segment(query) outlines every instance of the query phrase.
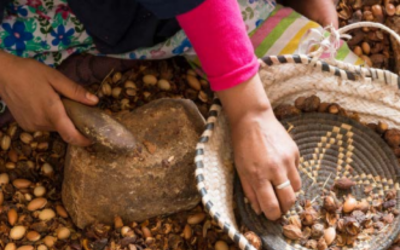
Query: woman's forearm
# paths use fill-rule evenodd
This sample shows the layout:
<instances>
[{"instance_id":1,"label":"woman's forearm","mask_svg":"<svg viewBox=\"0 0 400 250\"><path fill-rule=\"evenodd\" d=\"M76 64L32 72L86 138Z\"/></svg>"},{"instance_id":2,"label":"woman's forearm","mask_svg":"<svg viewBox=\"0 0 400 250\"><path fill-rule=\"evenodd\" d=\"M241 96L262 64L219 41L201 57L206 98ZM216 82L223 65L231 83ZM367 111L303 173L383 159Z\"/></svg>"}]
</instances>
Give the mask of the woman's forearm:
<instances>
[{"instance_id":1,"label":"woman's forearm","mask_svg":"<svg viewBox=\"0 0 400 250\"><path fill-rule=\"evenodd\" d=\"M255 55L252 44L247 34L245 25L243 21L239 6L236 0L207 0L194 9L176 17L191 42L198 56L204 70L208 77L211 87L215 91L219 91L228 89L248 80L255 75L258 70L259 64Z\"/></svg>"}]
</instances>

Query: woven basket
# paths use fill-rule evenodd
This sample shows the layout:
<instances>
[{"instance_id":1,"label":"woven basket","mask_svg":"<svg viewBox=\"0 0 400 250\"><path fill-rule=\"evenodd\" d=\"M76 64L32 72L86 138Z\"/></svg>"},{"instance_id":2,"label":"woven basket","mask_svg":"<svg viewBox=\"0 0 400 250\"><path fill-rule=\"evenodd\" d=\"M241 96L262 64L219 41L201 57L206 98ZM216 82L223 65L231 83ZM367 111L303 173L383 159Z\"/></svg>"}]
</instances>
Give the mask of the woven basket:
<instances>
[{"instance_id":1,"label":"woven basket","mask_svg":"<svg viewBox=\"0 0 400 250\"><path fill-rule=\"evenodd\" d=\"M382 121L387 122L391 128L400 128L400 79L397 75L387 71L350 65L333 60L325 61L305 55L267 56L261 60L260 76L265 90L273 107L283 104L293 104L298 97L303 96L317 95L322 102L337 103L346 110L359 113L362 121L368 123ZM354 169L351 177L358 181L354 191L359 198L363 196L362 192L364 184L373 184L375 195L382 196L389 189L397 189L397 201L396 208L400 209L400 170L396 159L386 144L377 136L361 125L349 119L328 116L324 117L310 115L294 118L288 123L299 125L299 130L296 132L296 125L293 132L300 133L315 130L316 138L299 145L301 159L299 171L303 182L302 190L297 196L315 197L323 185L330 187L335 179L348 175L350 167ZM263 249L306 249L298 243L284 239L280 226L269 222L264 218L255 216L246 204L234 200L234 185L235 173L228 122L219 100L215 99L209 113L206 128L197 146L195 159L197 187L205 207L211 216L238 246L243 250L256 250L240 232L234 213L234 204L237 203L243 220L251 230L262 232ZM395 222L390 226L386 227L385 231L358 245L353 249L387 249L398 235L400 228L400 217L396 217ZM315 140L319 139L328 135L332 152L326 152L324 166L318 165L318 157L325 153L312 154L313 147L317 148ZM400 44L400 37L383 25L365 22L349 26L339 30L340 35L353 28L366 26L382 28L395 36ZM240 185L237 186L238 198L242 195ZM347 153L343 156L336 153L341 150ZM310 179L315 180L315 189ZM295 133L294 140L299 144ZM347 154L356 148L352 154ZM349 133L354 137L348 138Z\"/></svg>"}]
</instances>

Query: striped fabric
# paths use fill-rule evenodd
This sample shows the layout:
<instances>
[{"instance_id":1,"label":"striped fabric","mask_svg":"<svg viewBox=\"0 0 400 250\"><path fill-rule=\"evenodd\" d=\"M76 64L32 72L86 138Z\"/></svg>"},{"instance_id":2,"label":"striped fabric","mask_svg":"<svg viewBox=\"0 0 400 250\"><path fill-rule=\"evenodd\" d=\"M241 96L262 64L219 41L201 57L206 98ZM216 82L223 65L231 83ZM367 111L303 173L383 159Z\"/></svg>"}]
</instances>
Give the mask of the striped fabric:
<instances>
[{"instance_id":1,"label":"striped fabric","mask_svg":"<svg viewBox=\"0 0 400 250\"><path fill-rule=\"evenodd\" d=\"M286 8L278 4L275 9L268 18L255 29L249 33L256 54L258 58L262 58L266 56L276 55L299 54L298 47L301 40L307 32L309 30L313 28L318 30L324 32L323 28L315 22L311 21L290 8ZM336 59L348 63L358 65L363 64L363 61L352 52L348 47L346 43L342 42L341 46L337 52ZM194 56L188 56L189 62L200 71L201 65L198 59Z\"/></svg>"}]
</instances>

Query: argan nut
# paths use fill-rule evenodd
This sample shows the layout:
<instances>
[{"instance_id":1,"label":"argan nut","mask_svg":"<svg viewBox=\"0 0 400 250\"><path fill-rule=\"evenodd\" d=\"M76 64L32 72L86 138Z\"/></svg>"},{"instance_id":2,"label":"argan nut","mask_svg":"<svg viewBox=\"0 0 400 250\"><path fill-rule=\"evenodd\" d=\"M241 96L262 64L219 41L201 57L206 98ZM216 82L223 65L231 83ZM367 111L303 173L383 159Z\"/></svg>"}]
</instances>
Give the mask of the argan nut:
<instances>
[{"instance_id":1,"label":"argan nut","mask_svg":"<svg viewBox=\"0 0 400 250\"><path fill-rule=\"evenodd\" d=\"M301 229L294 225L287 225L283 226L283 235L292 240L300 240L303 236Z\"/></svg>"},{"instance_id":2,"label":"argan nut","mask_svg":"<svg viewBox=\"0 0 400 250\"><path fill-rule=\"evenodd\" d=\"M383 13L381 5L377 4L375 6L374 4L371 8L372 14L379 20L377 21L382 21L383 17Z\"/></svg>"},{"instance_id":3,"label":"argan nut","mask_svg":"<svg viewBox=\"0 0 400 250\"><path fill-rule=\"evenodd\" d=\"M224 241L223 241L220 240L216 242L214 246L214 249L217 250L229 250L229 248L228 244Z\"/></svg>"},{"instance_id":4,"label":"argan nut","mask_svg":"<svg viewBox=\"0 0 400 250\"><path fill-rule=\"evenodd\" d=\"M64 240L69 238L71 233L69 229L66 227L62 227L57 230L57 238L61 240Z\"/></svg>"},{"instance_id":5,"label":"argan nut","mask_svg":"<svg viewBox=\"0 0 400 250\"><path fill-rule=\"evenodd\" d=\"M249 242L256 250L260 250L262 246L262 243L260 237L253 232L251 231L249 231L245 233L244 236Z\"/></svg>"},{"instance_id":6,"label":"argan nut","mask_svg":"<svg viewBox=\"0 0 400 250\"><path fill-rule=\"evenodd\" d=\"M63 218L68 218L68 214L64 207L61 205L57 205L56 207L56 211L59 216Z\"/></svg>"},{"instance_id":7,"label":"argan nut","mask_svg":"<svg viewBox=\"0 0 400 250\"><path fill-rule=\"evenodd\" d=\"M39 197L34 199L28 204L27 208L29 211L33 211L43 208L47 203L47 199L42 197Z\"/></svg>"},{"instance_id":8,"label":"argan nut","mask_svg":"<svg viewBox=\"0 0 400 250\"><path fill-rule=\"evenodd\" d=\"M371 51L371 48L369 44L370 43L364 42L361 44L362 49L364 53L364 54L369 55Z\"/></svg>"},{"instance_id":9,"label":"argan nut","mask_svg":"<svg viewBox=\"0 0 400 250\"><path fill-rule=\"evenodd\" d=\"M303 110L305 107L305 103L306 97L298 97L295 101L295 107L301 110Z\"/></svg>"},{"instance_id":10,"label":"argan nut","mask_svg":"<svg viewBox=\"0 0 400 250\"><path fill-rule=\"evenodd\" d=\"M318 240L317 249L320 250L325 250L329 247L328 246L324 238L325 237L321 237L319 241Z\"/></svg>"},{"instance_id":11,"label":"argan nut","mask_svg":"<svg viewBox=\"0 0 400 250\"><path fill-rule=\"evenodd\" d=\"M13 186L18 189L25 189L29 187L32 183L32 182L26 179L15 179L13 182Z\"/></svg>"},{"instance_id":12,"label":"argan nut","mask_svg":"<svg viewBox=\"0 0 400 250\"><path fill-rule=\"evenodd\" d=\"M5 151L7 151L10 147L11 143L11 139L10 136L6 135L4 135L1 140L1 144L0 142L1 148Z\"/></svg>"},{"instance_id":13,"label":"argan nut","mask_svg":"<svg viewBox=\"0 0 400 250\"><path fill-rule=\"evenodd\" d=\"M142 226L142 231L143 235L145 238L152 237L152 234L149 228L145 226L143 228Z\"/></svg>"},{"instance_id":14,"label":"argan nut","mask_svg":"<svg viewBox=\"0 0 400 250\"><path fill-rule=\"evenodd\" d=\"M318 242L316 240L310 239L312 240L308 240L305 245L306 248L311 249L317 249Z\"/></svg>"},{"instance_id":15,"label":"argan nut","mask_svg":"<svg viewBox=\"0 0 400 250\"><path fill-rule=\"evenodd\" d=\"M291 105L285 104L281 104L274 109L274 113L277 118L279 119L283 119L301 114L301 111L295 107Z\"/></svg>"},{"instance_id":16,"label":"argan nut","mask_svg":"<svg viewBox=\"0 0 400 250\"><path fill-rule=\"evenodd\" d=\"M15 243L11 242L9 244L8 242L4 249L5 250L16 250L16 246Z\"/></svg>"},{"instance_id":17,"label":"argan nut","mask_svg":"<svg viewBox=\"0 0 400 250\"><path fill-rule=\"evenodd\" d=\"M312 229L311 233L313 238L317 238L317 239L324 235L324 226L321 224L317 223L313 225L312 224L311 231Z\"/></svg>"},{"instance_id":18,"label":"argan nut","mask_svg":"<svg viewBox=\"0 0 400 250\"><path fill-rule=\"evenodd\" d=\"M3 173L1 174L0 175L0 186L4 185L9 183L9 177L7 173Z\"/></svg>"},{"instance_id":19,"label":"argan nut","mask_svg":"<svg viewBox=\"0 0 400 250\"><path fill-rule=\"evenodd\" d=\"M124 83L124 88L130 88L137 89L137 87L135 83L133 81L129 80Z\"/></svg>"},{"instance_id":20,"label":"argan nut","mask_svg":"<svg viewBox=\"0 0 400 250\"><path fill-rule=\"evenodd\" d=\"M14 162L7 162L5 165L6 168L9 169L15 169L16 167L16 163Z\"/></svg>"},{"instance_id":21,"label":"argan nut","mask_svg":"<svg viewBox=\"0 0 400 250\"><path fill-rule=\"evenodd\" d=\"M19 226L14 226L10 231L9 235L11 239L15 240L19 240L19 239L23 238L24 234L25 236L26 228L24 226L18 225Z\"/></svg>"},{"instance_id":22,"label":"argan nut","mask_svg":"<svg viewBox=\"0 0 400 250\"><path fill-rule=\"evenodd\" d=\"M15 123L9 127L7 131L7 134L12 138L15 136L18 128L16 123Z\"/></svg>"},{"instance_id":23,"label":"argan nut","mask_svg":"<svg viewBox=\"0 0 400 250\"><path fill-rule=\"evenodd\" d=\"M338 104L334 103L333 102L330 106L329 104L328 111L330 114L338 114L340 110L340 106Z\"/></svg>"},{"instance_id":24,"label":"argan nut","mask_svg":"<svg viewBox=\"0 0 400 250\"><path fill-rule=\"evenodd\" d=\"M399 146L400 144L400 130L396 129L388 129L384 134L384 138L386 142L387 142L389 146L394 147Z\"/></svg>"},{"instance_id":25,"label":"argan nut","mask_svg":"<svg viewBox=\"0 0 400 250\"><path fill-rule=\"evenodd\" d=\"M363 52L360 46L355 46L353 50L353 51L357 56L361 56L363 53Z\"/></svg>"},{"instance_id":26,"label":"argan nut","mask_svg":"<svg viewBox=\"0 0 400 250\"><path fill-rule=\"evenodd\" d=\"M54 172L53 168L50 164L46 162L46 163L43 164L41 168L41 173L46 176L52 176Z\"/></svg>"},{"instance_id":27,"label":"argan nut","mask_svg":"<svg viewBox=\"0 0 400 250\"><path fill-rule=\"evenodd\" d=\"M338 206L335 199L331 196L326 196L324 199L324 203L323 205L326 211L333 213L338 209Z\"/></svg>"},{"instance_id":28,"label":"argan nut","mask_svg":"<svg viewBox=\"0 0 400 250\"><path fill-rule=\"evenodd\" d=\"M45 195L46 193L46 189L45 187L40 185L41 186L36 186L33 191L33 194L37 197L41 197Z\"/></svg>"},{"instance_id":29,"label":"argan nut","mask_svg":"<svg viewBox=\"0 0 400 250\"><path fill-rule=\"evenodd\" d=\"M48 208L47 209L43 209L39 214L39 219L43 221L45 221L50 220L54 218L56 214L55 213L52 209Z\"/></svg>"},{"instance_id":30,"label":"argan nut","mask_svg":"<svg viewBox=\"0 0 400 250\"><path fill-rule=\"evenodd\" d=\"M137 91L136 90L131 88L127 88L126 90L125 88L125 94L129 97L133 97L137 95Z\"/></svg>"},{"instance_id":31,"label":"argan nut","mask_svg":"<svg viewBox=\"0 0 400 250\"><path fill-rule=\"evenodd\" d=\"M318 214L313 207L308 207L301 213L300 218L301 220L303 225L308 226L312 226L317 219L318 218Z\"/></svg>"},{"instance_id":32,"label":"argan nut","mask_svg":"<svg viewBox=\"0 0 400 250\"><path fill-rule=\"evenodd\" d=\"M121 217L119 216L115 216L114 221L114 228L122 228L124 225Z\"/></svg>"},{"instance_id":33,"label":"argan nut","mask_svg":"<svg viewBox=\"0 0 400 250\"><path fill-rule=\"evenodd\" d=\"M199 81L196 77L191 75L187 75L186 78L189 86L193 89L197 91L200 91L201 89L201 85Z\"/></svg>"},{"instance_id":34,"label":"argan nut","mask_svg":"<svg viewBox=\"0 0 400 250\"><path fill-rule=\"evenodd\" d=\"M372 67L373 65L373 64L371 60L368 56L364 55L360 56L360 57L365 63L368 67Z\"/></svg>"},{"instance_id":35,"label":"argan nut","mask_svg":"<svg viewBox=\"0 0 400 250\"><path fill-rule=\"evenodd\" d=\"M18 246L17 250L34 250L35 248L33 246L29 245L24 245L19 247Z\"/></svg>"},{"instance_id":36,"label":"argan nut","mask_svg":"<svg viewBox=\"0 0 400 250\"><path fill-rule=\"evenodd\" d=\"M337 179L334 184L335 188L342 190L347 190L352 188L356 183L353 181L349 179L344 177L345 178Z\"/></svg>"},{"instance_id":37,"label":"argan nut","mask_svg":"<svg viewBox=\"0 0 400 250\"><path fill-rule=\"evenodd\" d=\"M373 13L370 11L364 11L363 13L363 17L365 21L373 21L374 19Z\"/></svg>"},{"instance_id":38,"label":"argan nut","mask_svg":"<svg viewBox=\"0 0 400 250\"><path fill-rule=\"evenodd\" d=\"M190 240L192 236L192 230L189 224L186 224L183 231L183 235L186 240Z\"/></svg>"},{"instance_id":39,"label":"argan nut","mask_svg":"<svg viewBox=\"0 0 400 250\"><path fill-rule=\"evenodd\" d=\"M13 208L12 208L8 211L7 215L8 221L11 226L14 226L18 219L18 215L17 211Z\"/></svg>"},{"instance_id":40,"label":"argan nut","mask_svg":"<svg viewBox=\"0 0 400 250\"><path fill-rule=\"evenodd\" d=\"M320 103L320 98L314 95L311 96L306 98L304 102L304 111L307 112L313 112L318 110Z\"/></svg>"},{"instance_id":41,"label":"argan nut","mask_svg":"<svg viewBox=\"0 0 400 250\"><path fill-rule=\"evenodd\" d=\"M355 210L356 207L358 203L356 199L351 195L347 195L349 196L347 198L343 204L343 212L346 213L350 213Z\"/></svg>"},{"instance_id":42,"label":"argan nut","mask_svg":"<svg viewBox=\"0 0 400 250\"><path fill-rule=\"evenodd\" d=\"M134 233L130 227L126 226L125 226L121 228L121 233L122 237L134 236L133 235Z\"/></svg>"},{"instance_id":43,"label":"argan nut","mask_svg":"<svg viewBox=\"0 0 400 250\"><path fill-rule=\"evenodd\" d=\"M0 207L4 201L4 196L3 191L0 190Z\"/></svg>"},{"instance_id":44,"label":"argan nut","mask_svg":"<svg viewBox=\"0 0 400 250\"><path fill-rule=\"evenodd\" d=\"M46 246L50 248L53 247L54 244L57 240L58 239L52 236L46 236L43 240L43 242Z\"/></svg>"},{"instance_id":45,"label":"argan nut","mask_svg":"<svg viewBox=\"0 0 400 250\"><path fill-rule=\"evenodd\" d=\"M119 98L122 91L122 88L120 87L116 87L112 89L112 94L111 92L112 98L113 96L116 100L117 99Z\"/></svg>"},{"instance_id":46,"label":"argan nut","mask_svg":"<svg viewBox=\"0 0 400 250\"><path fill-rule=\"evenodd\" d=\"M29 193L25 193L24 196L25 200L29 202L32 200L32 195Z\"/></svg>"},{"instance_id":47,"label":"argan nut","mask_svg":"<svg viewBox=\"0 0 400 250\"><path fill-rule=\"evenodd\" d=\"M386 5L385 8L386 12L388 16L392 16L396 13L396 9L394 5L390 3Z\"/></svg>"},{"instance_id":48,"label":"argan nut","mask_svg":"<svg viewBox=\"0 0 400 250\"><path fill-rule=\"evenodd\" d=\"M29 231L26 236L27 239L32 242L36 242L36 241L40 240L41 236L38 232L34 231Z\"/></svg>"},{"instance_id":49,"label":"argan nut","mask_svg":"<svg viewBox=\"0 0 400 250\"><path fill-rule=\"evenodd\" d=\"M207 103L208 102L208 98L207 94L203 91L199 91L198 97L203 103Z\"/></svg>"},{"instance_id":50,"label":"argan nut","mask_svg":"<svg viewBox=\"0 0 400 250\"><path fill-rule=\"evenodd\" d=\"M155 85L157 84L157 80L156 76L152 75L145 75L142 80L143 80L144 84L149 85Z\"/></svg>"},{"instance_id":51,"label":"argan nut","mask_svg":"<svg viewBox=\"0 0 400 250\"><path fill-rule=\"evenodd\" d=\"M336 237L336 232L335 228L331 227L330 227L324 231L324 237L325 241L328 246L332 244Z\"/></svg>"},{"instance_id":52,"label":"argan nut","mask_svg":"<svg viewBox=\"0 0 400 250\"><path fill-rule=\"evenodd\" d=\"M20 134L20 139L23 143L28 144L30 144L32 142L33 138L33 136L31 134L24 132Z\"/></svg>"},{"instance_id":53,"label":"argan nut","mask_svg":"<svg viewBox=\"0 0 400 250\"><path fill-rule=\"evenodd\" d=\"M195 225L201 223L206 218L206 214L201 212L202 213L199 213L188 216L187 221L187 223L191 225Z\"/></svg>"},{"instance_id":54,"label":"argan nut","mask_svg":"<svg viewBox=\"0 0 400 250\"><path fill-rule=\"evenodd\" d=\"M49 145L49 143L47 142L40 142L39 144L38 142L37 149L39 151L46 151L48 149Z\"/></svg>"},{"instance_id":55,"label":"argan nut","mask_svg":"<svg viewBox=\"0 0 400 250\"><path fill-rule=\"evenodd\" d=\"M289 217L288 220L289 224L295 225L296 226L300 228L301 230L302 226L301 221L299 216L297 215L293 215Z\"/></svg>"},{"instance_id":56,"label":"argan nut","mask_svg":"<svg viewBox=\"0 0 400 250\"><path fill-rule=\"evenodd\" d=\"M160 79L157 83L158 88L162 89L160 90L165 90L167 91L171 89L171 85L170 84L167 80L163 79Z\"/></svg>"},{"instance_id":57,"label":"argan nut","mask_svg":"<svg viewBox=\"0 0 400 250\"><path fill-rule=\"evenodd\" d=\"M114 73L114 74L112 78L113 83L116 83L121 80L122 76L121 72L118 72Z\"/></svg>"},{"instance_id":58,"label":"argan nut","mask_svg":"<svg viewBox=\"0 0 400 250\"><path fill-rule=\"evenodd\" d=\"M47 246L43 244L42 244L38 246L36 250L48 250Z\"/></svg>"},{"instance_id":59,"label":"argan nut","mask_svg":"<svg viewBox=\"0 0 400 250\"><path fill-rule=\"evenodd\" d=\"M12 149L8 151L8 156L11 161L15 163L18 161L18 156L17 152L13 149Z\"/></svg>"},{"instance_id":60,"label":"argan nut","mask_svg":"<svg viewBox=\"0 0 400 250\"><path fill-rule=\"evenodd\" d=\"M376 129L377 132L382 134L386 132L387 129L388 131L388 124L386 122L380 121L379 121L377 126Z\"/></svg>"},{"instance_id":61,"label":"argan nut","mask_svg":"<svg viewBox=\"0 0 400 250\"><path fill-rule=\"evenodd\" d=\"M365 213L370 209L370 205L368 201L364 199L365 200L363 200L357 204L356 209L361 211Z\"/></svg>"}]
</instances>

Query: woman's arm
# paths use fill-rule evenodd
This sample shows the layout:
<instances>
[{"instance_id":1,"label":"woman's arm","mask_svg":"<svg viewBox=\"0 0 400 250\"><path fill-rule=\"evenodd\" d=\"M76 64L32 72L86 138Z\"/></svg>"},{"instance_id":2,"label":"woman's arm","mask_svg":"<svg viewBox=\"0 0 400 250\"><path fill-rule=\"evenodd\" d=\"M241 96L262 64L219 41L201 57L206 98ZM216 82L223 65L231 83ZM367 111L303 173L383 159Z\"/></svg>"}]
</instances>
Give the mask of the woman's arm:
<instances>
[{"instance_id":1,"label":"woman's arm","mask_svg":"<svg viewBox=\"0 0 400 250\"><path fill-rule=\"evenodd\" d=\"M299 155L297 147L283 127L276 119L262 85L258 72L259 65L244 25L238 4L236 0L207 0L194 9L177 17L178 21L190 40L196 52L209 79L212 89L216 91L222 102L231 127L234 151L235 163L245 192L254 209L258 213L264 212L267 217L273 220L277 219L293 205L296 199L294 192L300 189L301 183L296 167ZM293 186L280 190L275 190L274 186L281 184L289 179Z\"/></svg>"},{"instance_id":2,"label":"woman's arm","mask_svg":"<svg viewBox=\"0 0 400 250\"><path fill-rule=\"evenodd\" d=\"M92 105L96 104L98 100L96 96L89 93L84 88L73 82L57 71L34 60L21 58L6 53L0 50L0 64L2 68L0 72L0 97L4 100L14 117L21 127L29 131L58 131L65 141L72 144L84 146L89 145L91 142L77 131L71 120L69 118L60 99L59 94L88 105Z\"/></svg>"}]
</instances>

